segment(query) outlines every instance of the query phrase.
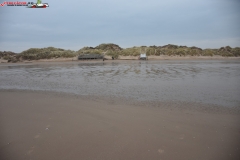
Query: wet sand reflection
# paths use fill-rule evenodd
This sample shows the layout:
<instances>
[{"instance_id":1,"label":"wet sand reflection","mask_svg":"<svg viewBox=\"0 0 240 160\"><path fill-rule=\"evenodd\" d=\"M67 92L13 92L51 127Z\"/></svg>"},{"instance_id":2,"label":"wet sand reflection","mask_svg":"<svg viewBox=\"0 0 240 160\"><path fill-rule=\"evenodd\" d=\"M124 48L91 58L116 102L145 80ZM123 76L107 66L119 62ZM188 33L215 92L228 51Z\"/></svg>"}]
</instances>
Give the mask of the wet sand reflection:
<instances>
[{"instance_id":1,"label":"wet sand reflection","mask_svg":"<svg viewBox=\"0 0 240 160\"><path fill-rule=\"evenodd\" d=\"M83 95L95 95L118 96L144 100L155 100L188 101L201 102L215 104L219 104L225 106L240 106L240 102L239 98L240 92L240 86L239 82L240 74L240 61L231 61L203 60L201 61L138 61L98 63L90 63L54 64L43 65L41 64L6 66L0 66L0 89L16 89L43 90L73 93Z\"/></svg>"}]
</instances>

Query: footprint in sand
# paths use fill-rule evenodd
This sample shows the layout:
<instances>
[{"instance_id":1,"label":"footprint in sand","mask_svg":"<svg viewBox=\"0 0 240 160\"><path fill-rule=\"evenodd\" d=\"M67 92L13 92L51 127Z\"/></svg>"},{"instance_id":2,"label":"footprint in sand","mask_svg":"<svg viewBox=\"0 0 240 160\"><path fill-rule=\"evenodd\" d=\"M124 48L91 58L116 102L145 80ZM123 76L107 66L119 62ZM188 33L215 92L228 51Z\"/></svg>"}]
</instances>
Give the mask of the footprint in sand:
<instances>
[{"instance_id":1,"label":"footprint in sand","mask_svg":"<svg viewBox=\"0 0 240 160\"><path fill-rule=\"evenodd\" d=\"M35 135L34 138L36 139L40 137L40 135Z\"/></svg>"},{"instance_id":2,"label":"footprint in sand","mask_svg":"<svg viewBox=\"0 0 240 160\"><path fill-rule=\"evenodd\" d=\"M183 140L185 136L184 135L180 135L180 138L178 139Z\"/></svg>"},{"instance_id":3,"label":"footprint in sand","mask_svg":"<svg viewBox=\"0 0 240 160\"><path fill-rule=\"evenodd\" d=\"M165 151L162 149L158 149L158 153L163 154Z\"/></svg>"},{"instance_id":4,"label":"footprint in sand","mask_svg":"<svg viewBox=\"0 0 240 160\"><path fill-rule=\"evenodd\" d=\"M35 146L31 147L29 151L26 153L29 155L33 152L35 147L33 147Z\"/></svg>"},{"instance_id":5,"label":"footprint in sand","mask_svg":"<svg viewBox=\"0 0 240 160\"><path fill-rule=\"evenodd\" d=\"M49 130L50 125L47 125L45 129L45 130Z\"/></svg>"}]
</instances>

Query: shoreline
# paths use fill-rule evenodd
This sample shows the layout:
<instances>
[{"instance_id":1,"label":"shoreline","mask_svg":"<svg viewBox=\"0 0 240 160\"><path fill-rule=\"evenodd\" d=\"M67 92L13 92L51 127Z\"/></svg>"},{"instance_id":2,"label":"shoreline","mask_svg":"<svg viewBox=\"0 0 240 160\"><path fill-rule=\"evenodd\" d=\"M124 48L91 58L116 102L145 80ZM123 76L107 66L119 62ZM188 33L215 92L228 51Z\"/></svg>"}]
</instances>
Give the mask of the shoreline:
<instances>
[{"instance_id":1,"label":"shoreline","mask_svg":"<svg viewBox=\"0 0 240 160\"><path fill-rule=\"evenodd\" d=\"M163 103L156 107L149 102L143 105L123 103L121 99L115 100L83 96L74 96L70 94L49 92L5 90L0 90L0 125L1 129L0 136L0 154L3 159L50 159L133 159L139 160L144 159L210 159L217 160L230 159L234 160L240 158L239 150L240 130L239 120L240 120L239 114L233 114L226 112L218 112L218 108L204 112L196 110L193 103L189 103L187 108L181 109L170 103Z\"/></svg>"},{"instance_id":2,"label":"shoreline","mask_svg":"<svg viewBox=\"0 0 240 160\"><path fill-rule=\"evenodd\" d=\"M19 89L0 89L0 93L27 93L44 95L55 96L70 98L78 99L96 102L112 104L113 105L119 104L120 105L125 105L141 107L148 108L159 108L164 110L173 111L185 111L202 113L207 114L220 114L239 115L240 117L240 106L228 106L216 104L212 104L203 102L184 101L174 100L158 100L160 101L152 100L146 100L122 97L122 96L97 95L83 95L71 92L66 92L50 90L41 90Z\"/></svg>"},{"instance_id":3,"label":"shoreline","mask_svg":"<svg viewBox=\"0 0 240 160\"><path fill-rule=\"evenodd\" d=\"M211 56L168 56L163 55L159 56L148 56L148 60L155 61L160 60L240 60L240 57L231 57L215 56L217 55ZM77 57L72 57L74 58L59 58L49 59L31 60L27 61L27 60L14 63L10 62L7 62L7 60L0 59L0 64L16 64L29 63L33 63L52 62L82 62L86 63L91 62L98 62L103 60L78 60ZM114 60L112 60L110 56L106 56L107 59L103 62L113 62L118 61L116 62L122 61L126 61L130 60L137 61L141 61L139 60L138 60L138 56L119 56L119 58Z\"/></svg>"}]
</instances>

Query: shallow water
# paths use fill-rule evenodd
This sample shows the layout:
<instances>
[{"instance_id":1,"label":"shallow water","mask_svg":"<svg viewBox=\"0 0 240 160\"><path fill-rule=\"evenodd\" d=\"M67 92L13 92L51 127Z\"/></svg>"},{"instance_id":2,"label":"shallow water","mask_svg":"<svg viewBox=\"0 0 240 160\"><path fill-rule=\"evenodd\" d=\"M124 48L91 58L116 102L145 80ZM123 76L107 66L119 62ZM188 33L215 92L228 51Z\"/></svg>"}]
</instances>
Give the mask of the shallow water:
<instances>
[{"instance_id":1,"label":"shallow water","mask_svg":"<svg viewBox=\"0 0 240 160\"><path fill-rule=\"evenodd\" d=\"M121 61L95 62L85 63L81 62L65 63L33 64L24 65L20 64L6 65L0 65L0 89L16 89L41 90L63 92L85 95L107 96L128 98L142 100L175 101L196 102L214 104L230 107L240 107L240 61L232 60L201 60L197 61L181 60L176 61L172 60L170 61Z\"/></svg>"}]
</instances>

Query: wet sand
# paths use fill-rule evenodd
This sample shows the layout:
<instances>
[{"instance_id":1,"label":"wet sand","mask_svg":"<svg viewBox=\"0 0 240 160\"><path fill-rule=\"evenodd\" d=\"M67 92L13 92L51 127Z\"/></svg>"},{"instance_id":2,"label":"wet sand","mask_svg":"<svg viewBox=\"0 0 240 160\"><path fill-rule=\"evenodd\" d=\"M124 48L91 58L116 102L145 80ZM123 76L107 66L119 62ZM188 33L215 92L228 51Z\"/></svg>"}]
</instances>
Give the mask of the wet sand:
<instances>
[{"instance_id":1,"label":"wet sand","mask_svg":"<svg viewBox=\"0 0 240 160\"><path fill-rule=\"evenodd\" d=\"M28 64L4 64L0 65L0 89L9 89L51 91L57 92L72 93L79 95L85 95L106 96L115 99L122 97L136 100L151 101L172 101L193 102L222 105L223 107L240 108L240 85L239 81L240 73L240 61L236 60L179 60L135 61L104 61L52 62L47 62Z\"/></svg>"},{"instance_id":2,"label":"wet sand","mask_svg":"<svg viewBox=\"0 0 240 160\"><path fill-rule=\"evenodd\" d=\"M229 112L217 107L210 110L195 110L199 104L191 103L182 104L175 102L175 105L167 102L156 105L149 103L142 104L139 102L126 103L123 99L106 99L100 97L96 98L85 96L50 92L6 90L0 90L0 159L5 160L42 159L46 160L59 159L98 159L111 160L115 159L132 160L144 160L148 159L155 160L172 160L176 159L181 160L191 159L198 160L236 160L240 159L240 116L239 112ZM203 108L212 108L203 103Z\"/></svg>"}]
</instances>

